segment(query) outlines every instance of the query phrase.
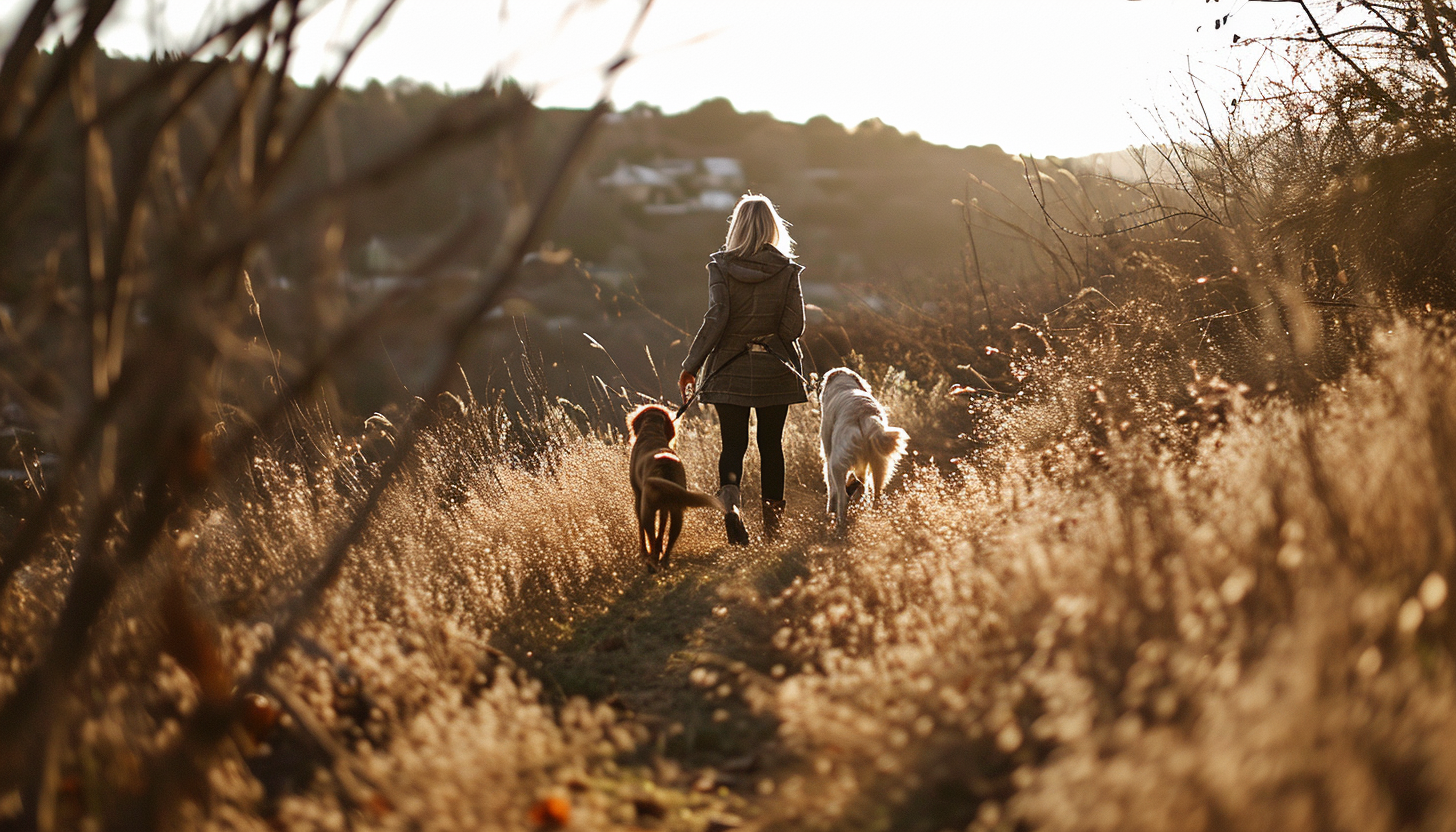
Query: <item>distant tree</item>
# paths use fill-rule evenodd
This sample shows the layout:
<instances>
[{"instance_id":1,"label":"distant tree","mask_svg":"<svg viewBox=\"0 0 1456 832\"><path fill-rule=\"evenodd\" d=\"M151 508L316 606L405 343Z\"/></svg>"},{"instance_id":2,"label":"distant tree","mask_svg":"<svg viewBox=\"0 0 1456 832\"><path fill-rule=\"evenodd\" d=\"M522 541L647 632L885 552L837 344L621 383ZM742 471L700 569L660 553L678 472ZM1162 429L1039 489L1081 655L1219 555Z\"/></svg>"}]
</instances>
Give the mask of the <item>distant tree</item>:
<instances>
[{"instance_id":1,"label":"distant tree","mask_svg":"<svg viewBox=\"0 0 1456 832\"><path fill-rule=\"evenodd\" d=\"M739 113L728 99L720 97L706 100L687 112L665 119L664 132L675 138L701 145L718 146L739 142L751 131L774 120L766 113Z\"/></svg>"},{"instance_id":2,"label":"distant tree","mask_svg":"<svg viewBox=\"0 0 1456 832\"><path fill-rule=\"evenodd\" d=\"M1301 27L1295 32L1252 39L1287 48L1280 51L1301 71L1302 92L1315 92L1348 119L1380 121L1398 126L1411 137L1449 137L1456 100L1456 6L1445 0L1263 0L1295 6ZM1220 25L1229 23L1229 14L1217 19Z\"/></svg>"},{"instance_id":3,"label":"distant tree","mask_svg":"<svg viewBox=\"0 0 1456 832\"><path fill-rule=\"evenodd\" d=\"M806 145L806 154L810 165L818 167L837 167L843 165L847 160L849 152L849 132L843 125L824 115L818 115L808 120L805 124L804 132Z\"/></svg>"},{"instance_id":4,"label":"distant tree","mask_svg":"<svg viewBox=\"0 0 1456 832\"><path fill-rule=\"evenodd\" d=\"M1196 213L1252 241L1253 257L1315 297L1342 298L1358 292L1405 304L1456 305L1456 287L1448 277L1456 266L1456 220L1447 208L1456 180L1456 6L1448 0L1264 0L1283 4L1293 15L1282 31L1232 33L1233 42L1264 50L1258 74L1245 78L1233 99L1219 103L1196 91L1195 139L1170 145L1161 162ZM1236 10L1217 17L1215 26L1223 30L1240 23Z\"/></svg>"}]
</instances>

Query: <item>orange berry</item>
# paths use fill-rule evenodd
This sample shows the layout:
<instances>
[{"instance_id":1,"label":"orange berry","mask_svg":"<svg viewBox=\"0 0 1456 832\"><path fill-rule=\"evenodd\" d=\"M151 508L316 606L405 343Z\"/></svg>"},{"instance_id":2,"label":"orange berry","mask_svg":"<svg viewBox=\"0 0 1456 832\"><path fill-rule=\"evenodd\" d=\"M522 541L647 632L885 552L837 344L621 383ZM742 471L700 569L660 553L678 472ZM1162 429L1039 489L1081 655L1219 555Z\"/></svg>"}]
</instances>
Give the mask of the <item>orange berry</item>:
<instances>
[{"instance_id":1,"label":"orange berry","mask_svg":"<svg viewBox=\"0 0 1456 832\"><path fill-rule=\"evenodd\" d=\"M532 824L541 829L561 829L570 823L571 805L566 799L555 796L551 796L538 801L531 807L528 816Z\"/></svg>"}]
</instances>

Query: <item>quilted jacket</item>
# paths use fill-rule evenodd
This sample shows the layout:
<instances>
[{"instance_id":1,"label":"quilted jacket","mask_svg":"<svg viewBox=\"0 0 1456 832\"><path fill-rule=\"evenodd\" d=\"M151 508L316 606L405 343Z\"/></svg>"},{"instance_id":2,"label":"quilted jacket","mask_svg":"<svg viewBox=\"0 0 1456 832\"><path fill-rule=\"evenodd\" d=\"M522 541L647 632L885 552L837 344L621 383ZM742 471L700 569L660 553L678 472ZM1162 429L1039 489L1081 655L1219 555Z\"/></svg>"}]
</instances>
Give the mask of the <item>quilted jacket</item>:
<instances>
[{"instance_id":1,"label":"quilted jacket","mask_svg":"<svg viewBox=\"0 0 1456 832\"><path fill-rule=\"evenodd\" d=\"M739 257L717 252L709 260L709 307L682 367L697 375L701 402L761 407L807 402L807 395L801 380L803 359L799 341L805 322L800 276L803 268L770 245L750 256Z\"/></svg>"}]
</instances>

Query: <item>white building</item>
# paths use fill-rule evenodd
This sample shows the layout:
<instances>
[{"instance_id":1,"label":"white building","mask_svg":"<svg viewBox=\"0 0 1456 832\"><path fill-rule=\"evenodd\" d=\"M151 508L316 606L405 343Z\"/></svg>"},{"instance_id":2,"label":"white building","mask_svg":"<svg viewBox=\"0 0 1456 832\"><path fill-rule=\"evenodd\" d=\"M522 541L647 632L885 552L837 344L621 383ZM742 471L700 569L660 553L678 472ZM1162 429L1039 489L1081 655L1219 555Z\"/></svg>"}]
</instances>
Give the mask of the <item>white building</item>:
<instances>
[{"instance_id":1,"label":"white building","mask_svg":"<svg viewBox=\"0 0 1456 832\"><path fill-rule=\"evenodd\" d=\"M699 210L723 212L731 211L737 202L737 198L732 192L716 189L711 189L702 191L697 198L697 206Z\"/></svg>"},{"instance_id":2,"label":"white building","mask_svg":"<svg viewBox=\"0 0 1456 832\"><path fill-rule=\"evenodd\" d=\"M704 172L700 179L700 185L706 189L720 189L734 191L741 190L747 181L741 165L738 159L726 157L706 157L701 160Z\"/></svg>"},{"instance_id":3,"label":"white building","mask_svg":"<svg viewBox=\"0 0 1456 832\"><path fill-rule=\"evenodd\" d=\"M615 170L610 174L598 179L598 184L603 187L616 189L627 198L640 204L669 202L680 199L681 194L675 179L651 167L632 164L620 159Z\"/></svg>"}]
</instances>

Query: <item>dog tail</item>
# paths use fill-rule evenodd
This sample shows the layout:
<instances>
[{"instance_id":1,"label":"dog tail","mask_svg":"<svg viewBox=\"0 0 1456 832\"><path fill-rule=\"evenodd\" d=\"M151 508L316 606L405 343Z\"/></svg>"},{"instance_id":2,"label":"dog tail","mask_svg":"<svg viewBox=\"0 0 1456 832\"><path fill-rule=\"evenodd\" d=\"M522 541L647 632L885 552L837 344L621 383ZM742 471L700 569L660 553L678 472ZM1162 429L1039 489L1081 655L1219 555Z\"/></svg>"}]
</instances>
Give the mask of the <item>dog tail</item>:
<instances>
[{"instance_id":1,"label":"dog tail","mask_svg":"<svg viewBox=\"0 0 1456 832\"><path fill-rule=\"evenodd\" d=\"M881 420L877 419L873 422L875 430L868 438L869 444L876 454L884 458L897 459L904 453L909 437L906 431L900 428L889 426Z\"/></svg>"},{"instance_id":2,"label":"dog tail","mask_svg":"<svg viewBox=\"0 0 1456 832\"><path fill-rule=\"evenodd\" d=\"M658 477L648 477L645 482L644 487L649 496L648 503L677 508L701 507L722 510L722 505L714 496L705 493L689 490L669 480Z\"/></svg>"}]
</instances>

